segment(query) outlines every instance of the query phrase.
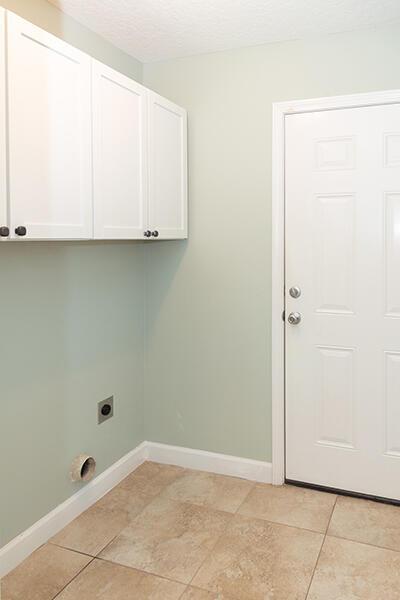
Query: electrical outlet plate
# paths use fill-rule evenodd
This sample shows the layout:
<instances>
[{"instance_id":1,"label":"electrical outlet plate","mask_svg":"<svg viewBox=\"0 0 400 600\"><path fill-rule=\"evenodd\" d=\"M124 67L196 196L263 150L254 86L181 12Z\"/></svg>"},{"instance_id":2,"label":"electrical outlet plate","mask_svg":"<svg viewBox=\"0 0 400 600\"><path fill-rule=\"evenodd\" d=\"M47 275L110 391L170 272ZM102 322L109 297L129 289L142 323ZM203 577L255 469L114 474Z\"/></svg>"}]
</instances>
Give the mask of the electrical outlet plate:
<instances>
[{"instance_id":1,"label":"electrical outlet plate","mask_svg":"<svg viewBox=\"0 0 400 600\"><path fill-rule=\"evenodd\" d=\"M114 413L114 395L108 398L99 402L98 403L98 425L109 419L113 417Z\"/></svg>"}]
</instances>

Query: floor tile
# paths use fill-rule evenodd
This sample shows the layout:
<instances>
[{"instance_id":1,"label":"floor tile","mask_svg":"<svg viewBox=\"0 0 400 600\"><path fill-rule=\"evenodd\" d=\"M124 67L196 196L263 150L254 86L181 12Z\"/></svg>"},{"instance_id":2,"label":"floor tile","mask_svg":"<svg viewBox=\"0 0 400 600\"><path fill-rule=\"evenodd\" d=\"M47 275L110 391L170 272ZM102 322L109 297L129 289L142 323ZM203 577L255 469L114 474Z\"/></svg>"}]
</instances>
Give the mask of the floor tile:
<instances>
[{"instance_id":1,"label":"floor tile","mask_svg":"<svg viewBox=\"0 0 400 600\"><path fill-rule=\"evenodd\" d=\"M269 521L325 533L329 522L336 499L336 495L288 485L276 486L265 484L257 484L240 508L238 512L243 515L251 517L265 519Z\"/></svg>"},{"instance_id":2,"label":"floor tile","mask_svg":"<svg viewBox=\"0 0 400 600\"><path fill-rule=\"evenodd\" d=\"M227 596L223 594L210 592L193 587L189 586L181 598L181 600L233 600L232 598L228 598Z\"/></svg>"},{"instance_id":3,"label":"floor tile","mask_svg":"<svg viewBox=\"0 0 400 600\"><path fill-rule=\"evenodd\" d=\"M44 545L36 551L1 581L1 600L51 600L90 562L92 558L52 545Z\"/></svg>"},{"instance_id":4,"label":"floor tile","mask_svg":"<svg viewBox=\"0 0 400 600\"><path fill-rule=\"evenodd\" d=\"M139 493L135 493L116 487L98 502L83 513L51 539L52 543L95 556L136 517L145 506L151 501L152 497Z\"/></svg>"},{"instance_id":5,"label":"floor tile","mask_svg":"<svg viewBox=\"0 0 400 600\"><path fill-rule=\"evenodd\" d=\"M324 543L307 600L400 600L400 554L393 551L328 536Z\"/></svg>"},{"instance_id":6,"label":"floor tile","mask_svg":"<svg viewBox=\"0 0 400 600\"><path fill-rule=\"evenodd\" d=\"M171 465L167 465L151 462L145 462L140 466L130 475L121 482L118 487L131 492L140 492L147 495L154 496L158 494L168 485L185 473L185 469Z\"/></svg>"},{"instance_id":7,"label":"floor tile","mask_svg":"<svg viewBox=\"0 0 400 600\"><path fill-rule=\"evenodd\" d=\"M227 531L202 566L193 580L192 585L215 592L236 600L263 600L270 598L276 600L304 600L323 540L322 534L285 526L257 519L252 519L236 515Z\"/></svg>"},{"instance_id":8,"label":"floor tile","mask_svg":"<svg viewBox=\"0 0 400 600\"><path fill-rule=\"evenodd\" d=\"M400 551L400 507L388 505L367 500L344 497L338 497L329 527L328 533L334 536L340 537Z\"/></svg>"},{"instance_id":9,"label":"floor tile","mask_svg":"<svg viewBox=\"0 0 400 600\"><path fill-rule=\"evenodd\" d=\"M187 502L220 510L231 512L236 512L254 485L253 483L242 479L198 471L194 471L190 470L168 486L163 493L165 496L175 500Z\"/></svg>"},{"instance_id":10,"label":"floor tile","mask_svg":"<svg viewBox=\"0 0 400 600\"><path fill-rule=\"evenodd\" d=\"M95 559L77 578L73 580L57 598L57 600L178 600L186 587L182 584L178 583L115 564Z\"/></svg>"},{"instance_id":11,"label":"floor tile","mask_svg":"<svg viewBox=\"0 0 400 600\"><path fill-rule=\"evenodd\" d=\"M232 516L227 513L185 503L180 503L158 496L144 510L100 555L105 558L121 564L143 570L158 575L164 576L183 583L189 583L201 563L209 553L228 524Z\"/></svg>"}]
</instances>

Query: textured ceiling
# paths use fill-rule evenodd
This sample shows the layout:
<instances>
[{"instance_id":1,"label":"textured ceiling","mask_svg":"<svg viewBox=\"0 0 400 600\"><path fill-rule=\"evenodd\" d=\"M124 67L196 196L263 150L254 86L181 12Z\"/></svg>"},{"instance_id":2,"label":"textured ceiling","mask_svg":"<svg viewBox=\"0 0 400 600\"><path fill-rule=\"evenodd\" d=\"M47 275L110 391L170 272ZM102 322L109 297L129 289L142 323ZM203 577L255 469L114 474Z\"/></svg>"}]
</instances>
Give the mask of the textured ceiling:
<instances>
[{"instance_id":1,"label":"textured ceiling","mask_svg":"<svg viewBox=\"0 0 400 600\"><path fill-rule=\"evenodd\" d=\"M105 38L121 49L143 62L150 62L172 58L285 40L296 39L314 35L354 30L400 20L400 0L48 0L53 4Z\"/></svg>"}]
</instances>

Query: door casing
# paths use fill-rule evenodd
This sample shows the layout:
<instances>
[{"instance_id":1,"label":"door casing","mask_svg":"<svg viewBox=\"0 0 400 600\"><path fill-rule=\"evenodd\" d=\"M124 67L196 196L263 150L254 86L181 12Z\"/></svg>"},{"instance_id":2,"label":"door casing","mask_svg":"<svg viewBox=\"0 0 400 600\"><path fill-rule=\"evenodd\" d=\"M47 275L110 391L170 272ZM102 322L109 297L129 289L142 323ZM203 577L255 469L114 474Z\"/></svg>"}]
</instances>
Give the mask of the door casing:
<instances>
[{"instance_id":1,"label":"door casing","mask_svg":"<svg viewBox=\"0 0 400 600\"><path fill-rule=\"evenodd\" d=\"M285 116L291 114L312 112L400 103L400 90L392 90L367 93L274 103L273 108L273 142L272 165L272 381L271 385L272 407L272 483L276 485L283 485L285 478L285 344L284 340L285 328L285 323L282 317L285 304L285 209Z\"/></svg>"}]
</instances>

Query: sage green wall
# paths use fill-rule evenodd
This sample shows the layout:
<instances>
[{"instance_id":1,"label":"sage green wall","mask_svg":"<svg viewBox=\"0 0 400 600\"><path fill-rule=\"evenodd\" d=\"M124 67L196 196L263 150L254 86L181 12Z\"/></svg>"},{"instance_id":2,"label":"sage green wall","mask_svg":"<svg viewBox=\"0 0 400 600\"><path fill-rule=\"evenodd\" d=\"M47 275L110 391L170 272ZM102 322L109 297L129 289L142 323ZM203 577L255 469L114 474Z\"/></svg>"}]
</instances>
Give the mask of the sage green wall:
<instances>
[{"instance_id":1,"label":"sage green wall","mask_svg":"<svg viewBox=\"0 0 400 600\"><path fill-rule=\"evenodd\" d=\"M271 288L271 104L275 101L400 88L400 25L368 31L329 36L322 39L272 44L145 65L144 83L187 108L189 113L189 167L190 237L187 244L168 243L154 245L146 251L147 268L146 439L265 460L271 460L271 330L270 326Z\"/></svg>"},{"instance_id":2,"label":"sage green wall","mask_svg":"<svg viewBox=\"0 0 400 600\"><path fill-rule=\"evenodd\" d=\"M13 242L0 244L0 507L0 546L25 529L75 492L80 486L70 482L68 476L71 461L78 453L87 452L97 457L98 474L143 440L143 394L144 300L143 243L87 242L20 243ZM141 80L141 65L59 12L53 6L42 0L0 0L0 4L16 12L120 70ZM114 419L97 426L97 401L115 394L116 412Z\"/></svg>"}]
</instances>

